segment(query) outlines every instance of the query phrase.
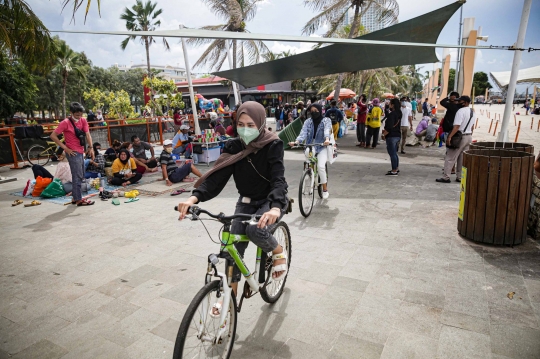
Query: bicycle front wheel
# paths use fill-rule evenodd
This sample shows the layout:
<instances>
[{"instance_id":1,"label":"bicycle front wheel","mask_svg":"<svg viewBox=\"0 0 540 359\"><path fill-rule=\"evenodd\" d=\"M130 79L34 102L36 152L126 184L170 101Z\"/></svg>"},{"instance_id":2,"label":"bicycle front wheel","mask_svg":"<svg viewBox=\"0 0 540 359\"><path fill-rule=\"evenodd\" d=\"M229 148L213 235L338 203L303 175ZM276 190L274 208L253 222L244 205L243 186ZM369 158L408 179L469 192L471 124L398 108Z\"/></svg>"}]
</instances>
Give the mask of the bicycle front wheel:
<instances>
[{"instance_id":1,"label":"bicycle front wheel","mask_svg":"<svg viewBox=\"0 0 540 359\"><path fill-rule=\"evenodd\" d=\"M300 211L303 216L307 218L310 214L313 208L314 196L313 179L313 175L310 169L307 169L303 174L301 178L299 189L299 203Z\"/></svg>"},{"instance_id":2,"label":"bicycle front wheel","mask_svg":"<svg viewBox=\"0 0 540 359\"><path fill-rule=\"evenodd\" d=\"M44 166L49 162L50 158L50 156L48 150L44 147L40 145L34 145L28 150L27 157L29 162L33 165L39 165Z\"/></svg>"},{"instance_id":3,"label":"bicycle front wheel","mask_svg":"<svg viewBox=\"0 0 540 359\"><path fill-rule=\"evenodd\" d=\"M234 293L231 293L231 298L229 308L221 308L221 311L226 310L228 311L225 323L226 329L221 339L218 343L216 339L220 328L220 320L218 315L215 319L212 315L214 304L223 302L223 293L220 288L221 280L214 280L205 285L197 294L190 304L185 313L178 332L174 348L173 359L189 358L192 359L197 358L228 359L231 354L234 343L237 323L237 305Z\"/></svg>"},{"instance_id":4,"label":"bicycle front wheel","mask_svg":"<svg viewBox=\"0 0 540 359\"><path fill-rule=\"evenodd\" d=\"M265 265L264 269L267 277L270 282L265 286L261 288L260 293L263 300L268 303L274 303L278 300L282 293L288 276L288 272L283 279L276 281L270 278L273 263L272 258L272 253L267 253L267 258L266 263L260 265ZM286 223L280 222L272 229L272 233L278 244L282 246L288 257L287 265L290 269L292 254L291 238L290 231Z\"/></svg>"}]
</instances>

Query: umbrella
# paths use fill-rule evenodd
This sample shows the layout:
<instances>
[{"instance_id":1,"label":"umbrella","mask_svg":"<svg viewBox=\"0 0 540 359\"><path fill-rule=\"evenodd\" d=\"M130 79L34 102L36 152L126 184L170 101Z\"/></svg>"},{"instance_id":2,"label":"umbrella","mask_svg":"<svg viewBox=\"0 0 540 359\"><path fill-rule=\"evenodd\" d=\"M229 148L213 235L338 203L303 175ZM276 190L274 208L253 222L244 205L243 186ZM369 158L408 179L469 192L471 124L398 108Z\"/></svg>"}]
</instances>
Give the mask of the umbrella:
<instances>
[{"instance_id":1,"label":"umbrella","mask_svg":"<svg viewBox=\"0 0 540 359\"><path fill-rule=\"evenodd\" d=\"M343 99L348 98L352 98L356 96L356 93L350 89L342 88L341 90L340 88L340 92L339 96L340 100ZM336 91L332 91L328 97L325 99L330 100L334 98L334 92Z\"/></svg>"},{"instance_id":2,"label":"umbrella","mask_svg":"<svg viewBox=\"0 0 540 359\"><path fill-rule=\"evenodd\" d=\"M393 94L389 93L385 93L381 96L384 98L394 98L395 96Z\"/></svg>"}]
</instances>

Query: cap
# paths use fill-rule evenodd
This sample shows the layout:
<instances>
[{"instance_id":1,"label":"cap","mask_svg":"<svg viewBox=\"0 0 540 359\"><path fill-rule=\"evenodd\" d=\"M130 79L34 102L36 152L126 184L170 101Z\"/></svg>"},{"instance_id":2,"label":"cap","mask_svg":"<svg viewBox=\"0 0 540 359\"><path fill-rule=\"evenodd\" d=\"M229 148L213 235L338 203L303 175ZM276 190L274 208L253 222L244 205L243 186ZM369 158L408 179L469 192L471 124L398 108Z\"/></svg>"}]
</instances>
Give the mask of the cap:
<instances>
[{"instance_id":1,"label":"cap","mask_svg":"<svg viewBox=\"0 0 540 359\"><path fill-rule=\"evenodd\" d=\"M181 125L180 128L180 130L189 130L189 126L185 125Z\"/></svg>"},{"instance_id":2,"label":"cap","mask_svg":"<svg viewBox=\"0 0 540 359\"><path fill-rule=\"evenodd\" d=\"M173 143L173 141L171 140L165 140L163 143L164 146L172 145Z\"/></svg>"},{"instance_id":3,"label":"cap","mask_svg":"<svg viewBox=\"0 0 540 359\"><path fill-rule=\"evenodd\" d=\"M471 102L471 98L468 96L462 96L457 100L460 101L464 101L469 103Z\"/></svg>"}]
</instances>

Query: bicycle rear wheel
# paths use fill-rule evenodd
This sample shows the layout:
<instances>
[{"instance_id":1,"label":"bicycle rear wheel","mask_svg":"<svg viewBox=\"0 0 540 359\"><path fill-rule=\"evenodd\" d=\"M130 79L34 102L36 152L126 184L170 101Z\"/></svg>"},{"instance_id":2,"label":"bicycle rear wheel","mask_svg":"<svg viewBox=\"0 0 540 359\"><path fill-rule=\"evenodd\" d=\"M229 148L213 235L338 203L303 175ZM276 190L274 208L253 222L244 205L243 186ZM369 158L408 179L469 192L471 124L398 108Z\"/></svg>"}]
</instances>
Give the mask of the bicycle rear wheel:
<instances>
[{"instance_id":1,"label":"bicycle rear wheel","mask_svg":"<svg viewBox=\"0 0 540 359\"><path fill-rule=\"evenodd\" d=\"M299 189L299 205L300 211L303 216L307 218L310 214L312 210L313 206L314 198L314 189L312 185L312 179L313 175L311 169L307 169L303 174L301 178Z\"/></svg>"},{"instance_id":2,"label":"bicycle rear wheel","mask_svg":"<svg viewBox=\"0 0 540 359\"><path fill-rule=\"evenodd\" d=\"M44 166L49 162L50 158L50 156L48 150L44 147L40 145L35 145L31 146L27 153L27 157L29 162L33 165L39 165Z\"/></svg>"},{"instance_id":3,"label":"bicycle rear wheel","mask_svg":"<svg viewBox=\"0 0 540 359\"><path fill-rule=\"evenodd\" d=\"M214 280L205 285L196 295L190 304L185 313L178 332L174 348L173 359L189 358L191 359L198 358L227 359L230 357L234 343L237 323L237 305L234 293L231 293L231 298L229 308L221 308L221 310L228 310L228 316L225 322L227 328L220 343L214 343L220 328L219 325L220 319L211 317L210 314L215 303L222 303L223 298L223 294L220 289L221 280ZM201 338L197 337L202 326L203 328Z\"/></svg>"},{"instance_id":4,"label":"bicycle rear wheel","mask_svg":"<svg viewBox=\"0 0 540 359\"><path fill-rule=\"evenodd\" d=\"M318 194L321 199L323 198L323 188L321 183L320 185L320 174L318 177L318 184L319 182L318 189ZM327 182L329 177L328 167L328 163L325 164L325 169L327 177Z\"/></svg>"},{"instance_id":5,"label":"bicycle rear wheel","mask_svg":"<svg viewBox=\"0 0 540 359\"><path fill-rule=\"evenodd\" d=\"M267 278L272 281L262 288L261 287L260 293L263 300L268 303L275 303L280 297L283 292L288 275L288 272L283 279L276 281L270 279L272 266L272 253L268 253L266 263L260 265L265 267L264 268ZM292 252L291 239L290 230L285 222L280 222L272 229L272 233L280 246L281 245L286 252L288 257L287 267L290 268Z\"/></svg>"}]
</instances>

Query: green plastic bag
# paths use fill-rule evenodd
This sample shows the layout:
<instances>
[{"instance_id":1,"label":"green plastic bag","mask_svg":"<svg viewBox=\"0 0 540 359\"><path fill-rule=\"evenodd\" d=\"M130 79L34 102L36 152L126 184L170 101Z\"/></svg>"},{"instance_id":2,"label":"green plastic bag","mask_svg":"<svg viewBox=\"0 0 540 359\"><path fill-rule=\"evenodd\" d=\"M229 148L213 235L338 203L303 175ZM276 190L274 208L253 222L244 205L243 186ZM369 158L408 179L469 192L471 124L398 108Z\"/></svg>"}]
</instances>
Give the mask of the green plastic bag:
<instances>
[{"instance_id":1,"label":"green plastic bag","mask_svg":"<svg viewBox=\"0 0 540 359\"><path fill-rule=\"evenodd\" d=\"M65 191L64 191L62 183L60 179L54 179L46 188L41 194L41 197L48 198L53 198L65 196Z\"/></svg>"}]
</instances>

